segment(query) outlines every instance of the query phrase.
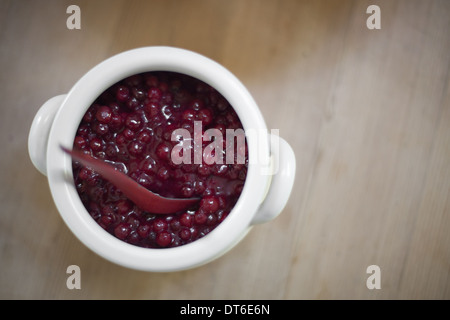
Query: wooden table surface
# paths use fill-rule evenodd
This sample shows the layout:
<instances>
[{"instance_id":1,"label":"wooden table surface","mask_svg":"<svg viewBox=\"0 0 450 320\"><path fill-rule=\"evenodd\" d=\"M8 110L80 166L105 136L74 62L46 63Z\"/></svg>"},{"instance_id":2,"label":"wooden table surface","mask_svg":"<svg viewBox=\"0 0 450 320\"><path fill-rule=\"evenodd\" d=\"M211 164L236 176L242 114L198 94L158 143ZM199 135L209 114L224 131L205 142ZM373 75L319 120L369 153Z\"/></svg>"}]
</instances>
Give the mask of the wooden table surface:
<instances>
[{"instance_id":1,"label":"wooden table surface","mask_svg":"<svg viewBox=\"0 0 450 320\"><path fill-rule=\"evenodd\" d=\"M442 299L450 299L450 1L344 1L176 0L122 1L0 0L0 180L0 298L7 299ZM293 193L284 211L274 221L255 227L239 245L218 260L193 270L171 273L149 273L131 270L110 263L89 250L72 234L57 212L45 177L34 168L28 156L27 142L30 125L39 107L50 97L67 92L81 76L100 61L124 50L150 45L169 45L193 50L218 61L240 78L255 98L270 128L276 129L292 145L297 157L297 170ZM81 8L81 30L68 30L66 9L73 3ZM66 285L68 265L79 265L81 272L81 289L69 290ZM365 11L372 3L380 7L381 29L369 29L365 23L371 15ZM367 266L379 266L381 289L368 289Z\"/></svg>"}]
</instances>

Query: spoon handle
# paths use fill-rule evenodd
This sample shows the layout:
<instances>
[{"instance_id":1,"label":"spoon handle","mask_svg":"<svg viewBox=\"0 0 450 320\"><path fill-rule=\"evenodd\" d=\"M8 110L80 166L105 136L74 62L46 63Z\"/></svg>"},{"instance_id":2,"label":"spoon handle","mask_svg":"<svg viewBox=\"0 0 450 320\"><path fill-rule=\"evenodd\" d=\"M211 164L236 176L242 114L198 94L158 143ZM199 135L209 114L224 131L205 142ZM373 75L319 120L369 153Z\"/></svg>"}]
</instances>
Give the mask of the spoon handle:
<instances>
[{"instance_id":1,"label":"spoon handle","mask_svg":"<svg viewBox=\"0 0 450 320\"><path fill-rule=\"evenodd\" d=\"M95 158L80 151L74 150L70 150L62 146L61 147L62 150L70 155L74 159L91 168L119 189L122 193L143 210L156 214L168 214L175 213L182 210L185 210L200 200L199 198L179 199L166 198L152 192L139 184L125 174L117 170L111 165L101 160Z\"/></svg>"}]
</instances>

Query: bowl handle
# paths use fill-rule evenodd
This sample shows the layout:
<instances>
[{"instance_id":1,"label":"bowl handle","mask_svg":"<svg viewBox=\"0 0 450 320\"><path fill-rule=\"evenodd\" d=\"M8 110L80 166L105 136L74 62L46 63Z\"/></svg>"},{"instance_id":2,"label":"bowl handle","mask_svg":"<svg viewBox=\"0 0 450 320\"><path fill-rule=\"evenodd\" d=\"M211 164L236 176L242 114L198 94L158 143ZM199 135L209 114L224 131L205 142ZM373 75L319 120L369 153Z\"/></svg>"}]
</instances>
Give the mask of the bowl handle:
<instances>
[{"instance_id":1,"label":"bowl handle","mask_svg":"<svg viewBox=\"0 0 450 320\"><path fill-rule=\"evenodd\" d=\"M252 225L267 222L273 219L279 215L286 205L292 190L295 178L296 164L296 160L295 155L290 145L283 139L276 135L270 134L270 142L272 166L272 173L270 185L265 198L261 204L256 214L251 223Z\"/></svg>"},{"instance_id":2,"label":"bowl handle","mask_svg":"<svg viewBox=\"0 0 450 320\"><path fill-rule=\"evenodd\" d=\"M46 167L46 154L49 135L52 124L57 111L62 104L66 96L67 95L60 95L52 98L45 102L40 108L34 118L30 130L28 140L28 150L30 158L33 164L41 173L45 175L47 174Z\"/></svg>"}]
</instances>

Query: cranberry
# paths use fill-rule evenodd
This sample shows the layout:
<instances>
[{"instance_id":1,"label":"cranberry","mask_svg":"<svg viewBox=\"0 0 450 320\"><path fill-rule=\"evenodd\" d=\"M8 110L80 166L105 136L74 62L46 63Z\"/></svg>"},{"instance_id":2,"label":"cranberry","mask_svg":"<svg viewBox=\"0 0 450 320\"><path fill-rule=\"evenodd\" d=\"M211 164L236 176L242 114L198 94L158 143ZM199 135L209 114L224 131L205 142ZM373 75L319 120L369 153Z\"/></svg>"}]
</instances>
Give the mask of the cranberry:
<instances>
[{"instance_id":1,"label":"cranberry","mask_svg":"<svg viewBox=\"0 0 450 320\"><path fill-rule=\"evenodd\" d=\"M106 106L102 106L97 110L96 115L96 119L100 122L106 124L110 122L112 117L112 112L110 107Z\"/></svg>"},{"instance_id":2,"label":"cranberry","mask_svg":"<svg viewBox=\"0 0 450 320\"><path fill-rule=\"evenodd\" d=\"M200 210L196 212L194 216L194 220L196 224L201 225L207 222L207 216L205 212Z\"/></svg>"},{"instance_id":3,"label":"cranberry","mask_svg":"<svg viewBox=\"0 0 450 320\"><path fill-rule=\"evenodd\" d=\"M93 138L90 142L90 148L94 151L100 151L103 147L103 143L101 139L99 138Z\"/></svg>"},{"instance_id":4,"label":"cranberry","mask_svg":"<svg viewBox=\"0 0 450 320\"><path fill-rule=\"evenodd\" d=\"M123 145L126 144L127 140L127 139L124 134L123 132L121 133L116 135L115 140L116 146L118 146L118 147Z\"/></svg>"},{"instance_id":5,"label":"cranberry","mask_svg":"<svg viewBox=\"0 0 450 320\"><path fill-rule=\"evenodd\" d=\"M181 225L180 220L175 218L170 221L170 227L171 231L178 231L181 227Z\"/></svg>"},{"instance_id":6,"label":"cranberry","mask_svg":"<svg viewBox=\"0 0 450 320\"><path fill-rule=\"evenodd\" d=\"M140 169L141 170L147 173L151 173L155 171L156 165L156 161L150 157L147 157L141 162L139 167Z\"/></svg>"},{"instance_id":7,"label":"cranberry","mask_svg":"<svg viewBox=\"0 0 450 320\"><path fill-rule=\"evenodd\" d=\"M123 223L122 223L115 227L114 232L115 236L120 239L123 240L128 236L131 230L129 226L127 224Z\"/></svg>"},{"instance_id":8,"label":"cranberry","mask_svg":"<svg viewBox=\"0 0 450 320\"><path fill-rule=\"evenodd\" d=\"M156 102L160 100L161 100L162 96L162 92L159 88L153 87L148 90L148 97L151 101L155 101Z\"/></svg>"},{"instance_id":9,"label":"cranberry","mask_svg":"<svg viewBox=\"0 0 450 320\"><path fill-rule=\"evenodd\" d=\"M107 226L113 223L114 221L114 215L110 214L106 215L102 215L101 219L101 223L102 222L104 226Z\"/></svg>"},{"instance_id":10,"label":"cranberry","mask_svg":"<svg viewBox=\"0 0 450 320\"><path fill-rule=\"evenodd\" d=\"M78 179L84 180L88 180L91 176L92 175L92 171L84 167L78 171Z\"/></svg>"},{"instance_id":11,"label":"cranberry","mask_svg":"<svg viewBox=\"0 0 450 320\"><path fill-rule=\"evenodd\" d=\"M161 218L157 218L153 223L153 230L158 233L159 233L166 230L168 227L168 225L166 221L165 221Z\"/></svg>"},{"instance_id":12,"label":"cranberry","mask_svg":"<svg viewBox=\"0 0 450 320\"><path fill-rule=\"evenodd\" d=\"M149 176L149 175L145 173L141 173L138 178L137 181L138 183L146 188L151 188L153 180L152 176Z\"/></svg>"},{"instance_id":13,"label":"cranberry","mask_svg":"<svg viewBox=\"0 0 450 320\"><path fill-rule=\"evenodd\" d=\"M193 216L190 214L186 212L181 215L179 219L181 225L185 226L186 227L191 227L193 222Z\"/></svg>"},{"instance_id":14,"label":"cranberry","mask_svg":"<svg viewBox=\"0 0 450 320\"><path fill-rule=\"evenodd\" d=\"M179 233L179 237L183 240L189 240L191 237L191 233L190 229L186 228L182 229Z\"/></svg>"},{"instance_id":15,"label":"cranberry","mask_svg":"<svg viewBox=\"0 0 450 320\"><path fill-rule=\"evenodd\" d=\"M184 186L181 190L181 193L184 198L190 198L194 196L194 190L193 188L188 186Z\"/></svg>"},{"instance_id":16,"label":"cranberry","mask_svg":"<svg viewBox=\"0 0 450 320\"><path fill-rule=\"evenodd\" d=\"M116 96L118 101L123 102L127 101L129 98L130 93L128 88L125 86L119 86L117 89Z\"/></svg>"},{"instance_id":17,"label":"cranberry","mask_svg":"<svg viewBox=\"0 0 450 320\"><path fill-rule=\"evenodd\" d=\"M131 210L132 206L130 202L127 200L122 200L118 202L117 201L116 206L118 213L119 214L123 215L127 213Z\"/></svg>"},{"instance_id":18,"label":"cranberry","mask_svg":"<svg viewBox=\"0 0 450 320\"><path fill-rule=\"evenodd\" d=\"M131 231L126 240L127 242L131 244L135 244L135 245L139 243L140 239L140 238L139 234L135 231Z\"/></svg>"},{"instance_id":19,"label":"cranberry","mask_svg":"<svg viewBox=\"0 0 450 320\"><path fill-rule=\"evenodd\" d=\"M145 76L145 81L147 86L152 87L157 87L159 83L159 81L158 77L150 74L149 74Z\"/></svg>"},{"instance_id":20,"label":"cranberry","mask_svg":"<svg viewBox=\"0 0 450 320\"><path fill-rule=\"evenodd\" d=\"M143 224L138 227L138 233L141 238L147 238L150 233L150 231L151 229L149 224Z\"/></svg>"},{"instance_id":21,"label":"cranberry","mask_svg":"<svg viewBox=\"0 0 450 320\"><path fill-rule=\"evenodd\" d=\"M132 93L134 97L138 100L144 100L146 98L146 94L145 90L141 87L133 87L132 89Z\"/></svg>"},{"instance_id":22,"label":"cranberry","mask_svg":"<svg viewBox=\"0 0 450 320\"><path fill-rule=\"evenodd\" d=\"M204 106L204 104L202 100L198 99L194 99L190 104L190 108L196 111L197 111L201 110Z\"/></svg>"},{"instance_id":23,"label":"cranberry","mask_svg":"<svg viewBox=\"0 0 450 320\"><path fill-rule=\"evenodd\" d=\"M192 121L194 120L196 115L196 111L193 109L186 109L182 114L182 119L188 121Z\"/></svg>"},{"instance_id":24,"label":"cranberry","mask_svg":"<svg viewBox=\"0 0 450 320\"><path fill-rule=\"evenodd\" d=\"M140 116L135 113L129 115L128 116L125 121L125 125L131 130L133 131L137 131L141 126L141 121Z\"/></svg>"},{"instance_id":25,"label":"cranberry","mask_svg":"<svg viewBox=\"0 0 450 320\"><path fill-rule=\"evenodd\" d=\"M205 164L200 164L197 169L199 175L206 176L208 176L209 175L211 171L211 167Z\"/></svg>"},{"instance_id":26,"label":"cranberry","mask_svg":"<svg viewBox=\"0 0 450 320\"><path fill-rule=\"evenodd\" d=\"M129 100L128 99L126 104L127 106L130 110L135 110L140 106L140 102L137 98L133 97L131 97Z\"/></svg>"},{"instance_id":27,"label":"cranberry","mask_svg":"<svg viewBox=\"0 0 450 320\"><path fill-rule=\"evenodd\" d=\"M169 160L170 158L171 150L170 146L166 143L160 143L156 149L156 153L159 158L163 160Z\"/></svg>"},{"instance_id":28,"label":"cranberry","mask_svg":"<svg viewBox=\"0 0 450 320\"><path fill-rule=\"evenodd\" d=\"M124 80L124 83L131 87L135 87L139 85L142 80L142 76L139 74L135 74L130 76Z\"/></svg>"},{"instance_id":29,"label":"cranberry","mask_svg":"<svg viewBox=\"0 0 450 320\"><path fill-rule=\"evenodd\" d=\"M137 141L134 141L129 144L128 150L131 155L136 156L137 156L143 153L144 148L143 144Z\"/></svg>"},{"instance_id":30,"label":"cranberry","mask_svg":"<svg viewBox=\"0 0 450 320\"><path fill-rule=\"evenodd\" d=\"M170 171L165 167L161 167L158 171L158 177L163 180L164 180L164 181L169 179L170 175Z\"/></svg>"},{"instance_id":31,"label":"cranberry","mask_svg":"<svg viewBox=\"0 0 450 320\"><path fill-rule=\"evenodd\" d=\"M152 131L148 130L144 130L140 132L137 138L141 143L145 144L150 142L152 138Z\"/></svg>"},{"instance_id":32,"label":"cranberry","mask_svg":"<svg viewBox=\"0 0 450 320\"><path fill-rule=\"evenodd\" d=\"M161 98L161 103L170 104L172 104L174 99L173 95L169 93L165 93Z\"/></svg>"},{"instance_id":33,"label":"cranberry","mask_svg":"<svg viewBox=\"0 0 450 320\"><path fill-rule=\"evenodd\" d=\"M203 237L224 221L240 196L247 173L247 164L206 164L206 159L200 164L183 164L177 165L171 161L172 147L180 141L171 141L174 129L183 128L194 134L194 121L201 121L204 131L210 128L215 128L225 135L227 129L243 128L238 117L225 98L212 87L196 79L180 74L168 72L149 72L129 77L117 83L101 94L87 110L80 123L72 146L92 156L104 159L146 188L167 197L200 197L201 201L188 210L162 216L146 212L127 199L122 192L95 172L77 162L72 163L76 188L84 205L93 219L104 229L119 239L137 246L152 248L165 248L183 245ZM247 159L247 149L237 150ZM203 140L201 146L206 147L211 141ZM228 150L224 139L224 151Z\"/></svg>"},{"instance_id":34,"label":"cranberry","mask_svg":"<svg viewBox=\"0 0 450 320\"><path fill-rule=\"evenodd\" d=\"M94 107L93 105L92 110L91 109L87 110L83 117L83 121L87 122L91 122L93 117L93 111Z\"/></svg>"},{"instance_id":35,"label":"cranberry","mask_svg":"<svg viewBox=\"0 0 450 320\"><path fill-rule=\"evenodd\" d=\"M229 103L228 105L228 101L226 101L226 100L222 98L223 99L219 99L217 103L217 109L221 111L223 111L227 110Z\"/></svg>"},{"instance_id":36,"label":"cranberry","mask_svg":"<svg viewBox=\"0 0 450 320\"><path fill-rule=\"evenodd\" d=\"M219 201L217 197L213 196L206 196L208 197L204 197L200 202L200 206L205 212L210 213L216 212L219 208Z\"/></svg>"},{"instance_id":37,"label":"cranberry","mask_svg":"<svg viewBox=\"0 0 450 320\"><path fill-rule=\"evenodd\" d=\"M88 133L89 135L90 130L89 126L85 124L81 124L83 125L80 125L77 131L77 133L78 135L83 137L87 137Z\"/></svg>"},{"instance_id":38,"label":"cranberry","mask_svg":"<svg viewBox=\"0 0 450 320\"><path fill-rule=\"evenodd\" d=\"M207 224L209 226L214 226L217 222L217 217L214 213L210 213L207 217L206 225Z\"/></svg>"},{"instance_id":39,"label":"cranberry","mask_svg":"<svg viewBox=\"0 0 450 320\"><path fill-rule=\"evenodd\" d=\"M157 244L162 247L167 247L172 241L172 237L170 233L168 232L162 232L157 235L156 240Z\"/></svg>"},{"instance_id":40,"label":"cranberry","mask_svg":"<svg viewBox=\"0 0 450 320\"><path fill-rule=\"evenodd\" d=\"M111 119L109 126L114 129L116 129L120 128L123 122L123 118L118 114L112 114Z\"/></svg>"},{"instance_id":41,"label":"cranberry","mask_svg":"<svg viewBox=\"0 0 450 320\"><path fill-rule=\"evenodd\" d=\"M122 132L123 135L126 139L131 140L135 137L135 131L133 131L133 130L129 128L125 128Z\"/></svg>"},{"instance_id":42,"label":"cranberry","mask_svg":"<svg viewBox=\"0 0 450 320\"><path fill-rule=\"evenodd\" d=\"M153 102L149 102L151 103L146 104L144 109L149 115L152 118L156 116L157 116L160 111L158 106Z\"/></svg>"},{"instance_id":43,"label":"cranberry","mask_svg":"<svg viewBox=\"0 0 450 320\"><path fill-rule=\"evenodd\" d=\"M201 121L203 126L208 126L213 120L213 115L210 109L203 108L205 109L201 109L198 113L198 120Z\"/></svg>"},{"instance_id":44,"label":"cranberry","mask_svg":"<svg viewBox=\"0 0 450 320\"><path fill-rule=\"evenodd\" d=\"M224 164L217 164L213 166L213 172L218 176L225 176L228 171L228 165Z\"/></svg>"},{"instance_id":45,"label":"cranberry","mask_svg":"<svg viewBox=\"0 0 450 320\"><path fill-rule=\"evenodd\" d=\"M169 86L167 82L162 79L159 83L158 87L161 92L164 93L168 92L169 88Z\"/></svg>"},{"instance_id":46,"label":"cranberry","mask_svg":"<svg viewBox=\"0 0 450 320\"><path fill-rule=\"evenodd\" d=\"M109 126L107 124L103 123L97 123L93 125L93 131L99 135L100 136L102 136L109 132Z\"/></svg>"},{"instance_id":47,"label":"cranberry","mask_svg":"<svg viewBox=\"0 0 450 320\"><path fill-rule=\"evenodd\" d=\"M74 142L74 146L79 149L82 149L86 147L87 143L86 139L84 137L80 136L76 136Z\"/></svg>"}]
</instances>

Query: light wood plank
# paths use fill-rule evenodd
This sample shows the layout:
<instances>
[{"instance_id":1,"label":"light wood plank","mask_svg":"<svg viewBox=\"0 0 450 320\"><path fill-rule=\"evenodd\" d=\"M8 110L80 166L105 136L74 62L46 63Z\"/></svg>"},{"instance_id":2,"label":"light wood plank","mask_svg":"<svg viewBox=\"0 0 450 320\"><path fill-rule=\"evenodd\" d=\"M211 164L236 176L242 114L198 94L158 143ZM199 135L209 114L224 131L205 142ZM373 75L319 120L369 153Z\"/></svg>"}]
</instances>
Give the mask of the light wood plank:
<instances>
[{"instance_id":1,"label":"light wood plank","mask_svg":"<svg viewBox=\"0 0 450 320\"><path fill-rule=\"evenodd\" d=\"M116 0L76 1L82 11L82 30L67 30L66 25L68 1L0 0L0 111L0 169L0 200L2 204L0 219L0 298L35 299L420 299L450 299L450 293L450 55L450 3L444 0L416 1L376 1L381 9L381 30L368 30L366 9L374 1L320 1L198 0L186 1L172 0L130 1ZM27 155L28 130L38 108L48 98L68 91L78 78L101 60L125 50L146 45L171 45L197 51L221 63L238 76L254 96L270 128L280 129L280 135L290 142L297 156L297 173L292 197L281 215L274 221L254 228L236 248L212 263L189 271L155 274L129 270L105 261L82 245L64 224L55 207L45 178L34 169ZM66 268L72 264L79 265L82 271L82 290L68 290ZM381 290L368 290L366 268L373 264L381 267Z\"/></svg>"}]
</instances>

